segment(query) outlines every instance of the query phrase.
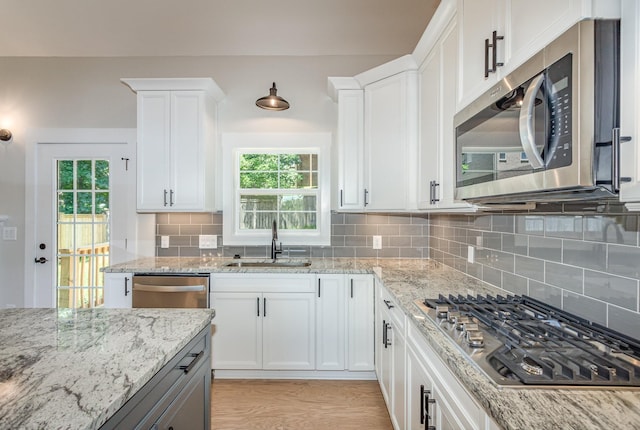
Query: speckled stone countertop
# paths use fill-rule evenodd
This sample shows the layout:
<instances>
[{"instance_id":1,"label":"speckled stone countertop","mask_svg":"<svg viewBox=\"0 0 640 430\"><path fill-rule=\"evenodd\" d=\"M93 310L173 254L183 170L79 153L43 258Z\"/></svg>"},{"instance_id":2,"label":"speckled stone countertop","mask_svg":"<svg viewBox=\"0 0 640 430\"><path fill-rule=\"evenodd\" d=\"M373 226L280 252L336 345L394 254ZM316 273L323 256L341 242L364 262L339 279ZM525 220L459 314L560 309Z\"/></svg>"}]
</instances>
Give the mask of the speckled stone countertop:
<instances>
[{"instance_id":1,"label":"speckled stone countertop","mask_svg":"<svg viewBox=\"0 0 640 430\"><path fill-rule=\"evenodd\" d=\"M103 424L193 338L210 323L214 311L206 309L98 309L77 310L35 309L0 309L0 429L97 429Z\"/></svg>"},{"instance_id":2,"label":"speckled stone countertop","mask_svg":"<svg viewBox=\"0 0 640 430\"><path fill-rule=\"evenodd\" d=\"M180 258L163 257L143 259L110 267L107 272L209 272L213 273L226 272L339 273L373 273L392 294L408 318L422 333L430 344L461 382L495 422L506 430L547 430L640 429L640 391L571 389L500 389L463 356L460 350L433 324L424 318L413 301L443 294L505 294L505 292L448 267L429 260L395 259L311 259L312 264L308 267L267 269L263 268L232 268L224 266L232 259L203 258Z\"/></svg>"}]
</instances>

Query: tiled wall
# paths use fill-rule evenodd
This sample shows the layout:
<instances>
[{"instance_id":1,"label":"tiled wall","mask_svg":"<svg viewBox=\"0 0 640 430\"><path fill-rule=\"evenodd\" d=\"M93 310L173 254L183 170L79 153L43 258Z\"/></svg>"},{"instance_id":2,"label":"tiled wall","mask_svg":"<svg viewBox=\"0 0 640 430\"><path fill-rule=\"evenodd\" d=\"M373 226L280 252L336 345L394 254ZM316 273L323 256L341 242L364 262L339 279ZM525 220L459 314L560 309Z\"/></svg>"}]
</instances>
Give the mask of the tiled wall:
<instances>
[{"instance_id":1,"label":"tiled wall","mask_svg":"<svg viewBox=\"0 0 640 430\"><path fill-rule=\"evenodd\" d=\"M513 293L529 295L637 338L640 331L639 281L640 277L640 257L639 216L622 212L617 214L580 213L576 214L503 214L468 216L458 215L432 215L430 219L430 257ZM475 263L468 263L468 245L475 247Z\"/></svg>"},{"instance_id":2,"label":"tiled wall","mask_svg":"<svg viewBox=\"0 0 640 430\"><path fill-rule=\"evenodd\" d=\"M332 216L332 229L331 246L289 246L283 242L284 257L367 257L390 258L428 258L428 222L426 216L406 215L342 214L334 214ZM260 246L222 246L222 235L223 216L219 213L183 213L169 214L156 214L156 256L220 256L231 257L238 254L244 257L267 258L270 254L270 243ZM218 234L218 249L199 249L199 234ZM382 235L382 250L372 250L372 235ZM160 248L160 238L163 234L170 237L170 248Z\"/></svg>"}]
</instances>

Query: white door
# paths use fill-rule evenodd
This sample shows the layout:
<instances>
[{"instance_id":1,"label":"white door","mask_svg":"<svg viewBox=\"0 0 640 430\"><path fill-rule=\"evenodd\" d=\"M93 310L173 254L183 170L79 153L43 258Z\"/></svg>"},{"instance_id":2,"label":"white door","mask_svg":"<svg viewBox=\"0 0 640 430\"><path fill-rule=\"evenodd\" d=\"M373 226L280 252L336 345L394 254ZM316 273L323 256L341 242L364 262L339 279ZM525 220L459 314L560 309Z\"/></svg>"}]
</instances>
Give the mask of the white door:
<instances>
[{"instance_id":1,"label":"white door","mask_svg":"<svg viewBox=\"0 0 640 430\"><path fill-rule=\"evenodd\" d=\"M211 294L211 307L217 311L213 321L212 346L212 369L262 369L262 295L258 293L236 293L216 292Z\"/></svg>"},{"instance_id":2,"label":"white door","mask_svg":"<svg viewBox=\"0 0 640 430\"><path fill-rule=\"evenodd\" d=\"M26 233L25 306L71 308L94 307L103 305L104 276L100 268L132 258L135 252L135 191L134 131L126 130L119 132L94 130L54 130L36 138L28 171L33 173L33 184L27 187L27 224L34 228Z\"/></svg>"},{"instance_id":3,"label":"white door","mask_svg":"<svg viewBox=\"0 0 640 430\"><path fill-rule=\"evenodd\" d=\"M269 370L315 370L315 293L263 293L263 368Z\"/></svg>"},{"instance_id":4,"label":"white door","mask_svg":"<svg viewBox=\"0 0 640 430\"><path fill-rule=\"evenodd\" d=\"M345 370L345 310L344 275L319 275L318 278L316 308L317 370Z\"/></svg>"},{"instance_id":5,"label":"white door","mask_svg":"<svg viewBox=\"0 0 640 430\"><path fill-rule=\"evenodd\" d=\"M374 370L374 292L373 278L369 275L355 275L350 277L348 286L348 293L348 370L353 371L369 371Z\"/></svg>"}]
</instances>

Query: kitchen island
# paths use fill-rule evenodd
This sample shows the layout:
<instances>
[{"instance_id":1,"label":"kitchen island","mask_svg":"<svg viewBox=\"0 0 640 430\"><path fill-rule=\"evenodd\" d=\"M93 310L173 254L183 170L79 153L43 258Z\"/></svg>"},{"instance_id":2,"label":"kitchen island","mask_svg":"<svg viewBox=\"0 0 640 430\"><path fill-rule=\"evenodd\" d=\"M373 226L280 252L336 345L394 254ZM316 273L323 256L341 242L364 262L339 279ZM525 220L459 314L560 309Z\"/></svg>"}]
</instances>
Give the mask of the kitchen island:
<instances>
[{"instance_id":1,"label":"kitchen island","mask_svg":"<svg viewBox=\"0 0 640 430\"><path fill-rule=\"evenodd\" d=\"M207 309L12 309L0 310L0 346L0 429L34 429L45 428L68 429L98 429L110 419L171 361L204 330L208 332L214 311Z\"/></svg>"},{"instance_id":2,"label":"kitchen island","mask_svg":"<svg viewBox=\"0 0 640 430\"><path fill-rule=\"evenodd\" d=\"M237 260L218 258L186 258L161 257L143 259L109 267L106 272L134 273L138 272L153 273L259 273L360 274L375 274L376 282L380 282L390 293L394 302L429 345L492 420L502 428L511 430L530 429L549 430L564 429L584 430L591 429L640 429L640 390L582 388L516 389L507 388L501 389L484 375L438 327L425 318L414 302L418 299L433 298L440 294L486 294L495 295L509 293L431 260L417 259L357 259L347 258L325 259L310 259L311 265L305 267L283 268L230 267L226 264Z\"/></svg>"}]
</instances>

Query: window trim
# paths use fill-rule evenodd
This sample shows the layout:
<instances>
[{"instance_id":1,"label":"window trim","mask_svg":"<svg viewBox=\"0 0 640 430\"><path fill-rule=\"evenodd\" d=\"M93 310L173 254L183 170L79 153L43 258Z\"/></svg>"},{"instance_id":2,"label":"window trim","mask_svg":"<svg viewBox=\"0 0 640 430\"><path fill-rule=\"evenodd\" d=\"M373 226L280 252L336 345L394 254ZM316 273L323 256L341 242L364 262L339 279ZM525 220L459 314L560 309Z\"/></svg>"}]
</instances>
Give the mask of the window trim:
<instances>
[{"instance_id":1,"label":"window trim","mask_svg":"<svg viewBox=\"0 0 640 430\"><path fill-rule=\"evenodd\" d=\"M318 153L317 230L279 231L278 240L285 245L305 245L326 246L330 245L331 221L330 205L331 199L330 190L331 178L330 157L331 133L223 133L222 138L223 209L224 216L223 229L223 245L256 246L269 246L271 239L271 230L243 231L238 228L240 196L239 179L239 153Z\"/></svg>"}]
</instances>

